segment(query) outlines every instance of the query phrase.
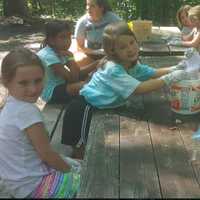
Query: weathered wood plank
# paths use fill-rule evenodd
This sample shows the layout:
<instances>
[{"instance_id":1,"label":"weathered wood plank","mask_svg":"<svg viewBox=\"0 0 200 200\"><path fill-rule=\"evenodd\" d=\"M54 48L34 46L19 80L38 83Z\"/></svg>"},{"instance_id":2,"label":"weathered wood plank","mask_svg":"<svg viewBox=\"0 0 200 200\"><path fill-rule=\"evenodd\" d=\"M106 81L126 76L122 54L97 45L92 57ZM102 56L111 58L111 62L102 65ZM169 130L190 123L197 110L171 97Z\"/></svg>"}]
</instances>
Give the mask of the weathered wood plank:
<instances>
[{"instance_id":1,"label":"weathered wood plank","mask_svg":"<svg viewBox=\"0 0 200 200\"><path fill-rule=\"evenodd\" d=\"M143 56L168 56L170 55L170 51L168 47L165 43L163 43L145 42L146 43L142 43L140 47L140 55Z\"/></svg>"},{"instance_id":2,"label":"weathered wood plank","mask_svg":"<svg viewBox=\"0 0 200 200\"><path fill-rule=\"evenodd\" d=\"M86 151L86 155L84 159L83 167L81 175L81 182L80 191L78 195L79 198L119 198L119 116L99 111L93 115L87 145Z\"/></svg>"},{"instance_id":3,"label":"weathered wood plank","mask_svg":"<svg viewBox=\"0 0 200 200\"><path fill-rule=\"evenodd\" d=\"M188 160L188 153L181 138L178 130L170 130L168 126L153 123L149 123L150 130L154 147L156 163L157 163L158 171L160 179L160 183L162 191L163 198L192 198L200 196L200 192L199 187L197 183L191 166Z\"/></svg>"},{"instance_id":4,"label":"weathered wood plank","mask_svg":"<svg viewBox=\"0 0 200 200\"><path fill-rule=\"evenodd\" d=\"M165 95L163 91L164 91L164 88L159 91L152 92L144 95L145 117L144 115L145 119L149 120L152 122L160 124L168 124L170 127L172 124L172 114L169 101L167 100Z\"/></svg>"},{"instance_id":5,"label":"weathered wood plank","mask_svg":"<svg viewBox=\"0 0 200 200\"><path fill-rule=\"evenodd\" d=\"M174 122L173 114L168 103L165 95L161 96L158 91L158 94L153 94L154 98L160 96L160 103L156 104L163 107L152 105L148 111L149 125L151 136L155 154L155 160L156 160L162 193L162 198L192 198L200 196L200 192L199 187L195 178L193 169L191 165L188 161L188 152L185 146L182 138L178 129L172 130L170 129ZM158 115L158 109L163 111ZM158 119L162 116L162 120ZM154 115L156 110L156 116ZM159 98L157 100L159 103Z\"/></svg>"},{"instance_id":6,"label":"weathered wood plank","mask_svg":"<svg viewBox=\"0 0 200 200\"><path fill-rule=\"evenodd\" d=\"M188 152L188 161L192 166L194 170L195 176L198 183L200 186L200 141L192 139L192 135L195 129L197 128L198 124L194 119L192 122L186 122L182 124L179 124L180 132L181 135L183 139L184 143L185 146Z\"/></svg>"},{"instance_id":7,"label":"weathered wood plank","mask_svg":"<svg viewBox=\"0 0 200 200\"><path fill-rule=\"evenodd\" d=\"M169 46L170 55L173 56L180 55L184 55L185 51L189 48L181 46L173 46L169 45L168 48Z\"/></svg>"},{"instance_id":8,"label":"weathered wood plank","mask_svg":"<svg viewBox=\"0 0 200 200\"><path fill-rule=\"evenodd\" d=\"M156 168L154 164L154 160L151 142L149 134L148 125L146 121L142 121L125 117L120 117L120 198L159 198L161 197L160 193L159 184Z\"/></svg>"}]
</instances>

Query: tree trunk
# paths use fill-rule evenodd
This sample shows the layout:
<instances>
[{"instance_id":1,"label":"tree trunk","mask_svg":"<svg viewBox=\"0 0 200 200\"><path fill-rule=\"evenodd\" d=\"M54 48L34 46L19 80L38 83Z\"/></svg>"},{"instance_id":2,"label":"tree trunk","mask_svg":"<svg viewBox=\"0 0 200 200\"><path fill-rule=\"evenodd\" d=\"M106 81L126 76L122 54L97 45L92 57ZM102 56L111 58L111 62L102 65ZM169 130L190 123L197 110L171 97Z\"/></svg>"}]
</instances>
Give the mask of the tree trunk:
<instances>
[{"instance_id":1,"label":"tree trunk","mask_svg":"<svg viewBox=\"0 0 200 200\"><path fill-rule=\"evenodd\" d=\"M8 17L9 16L15 16L26 17L28 16L28 12L27 1L25 0L4 0L3 2L4 16Z\"/></svg>"}]
</instances>

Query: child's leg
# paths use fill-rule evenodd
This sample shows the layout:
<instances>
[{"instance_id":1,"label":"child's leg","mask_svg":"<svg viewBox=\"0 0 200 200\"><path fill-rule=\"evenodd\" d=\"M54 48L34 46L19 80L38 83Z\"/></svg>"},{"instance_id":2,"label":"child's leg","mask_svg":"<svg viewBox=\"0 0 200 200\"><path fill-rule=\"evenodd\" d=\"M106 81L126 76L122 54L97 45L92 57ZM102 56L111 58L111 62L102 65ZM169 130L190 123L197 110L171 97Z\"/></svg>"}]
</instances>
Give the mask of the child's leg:
<instances>
[{"instance_id":1,"label":"child's leg","mask_svg":"<svg viewBox=\"0 0 200 200\"><path fill-rule=\"evenodd\" d=\"M47 103L52 104L66 104L71 101L72 97L67 93L66 92L66 84L62 84L60 85L59 85L55 87L51 98L49 102Z\"/></svg>"},{"instance_id":2,"label":"child's leg","mask_svg":"<svg viewBox=\"0 0 200 200\"><path fill-rule=\"evenodd\" d=\"M91 106L87 105L83 97L77 97L76 99L72 100L66 109L65 112L63 119L62 136L62 143L67 145L71 145L73 148L73 154L72 156L76 158L83 158L84 153L85 145L86 144L89 131L90 124L92 116L92 110L93 110Z\"/></svg>"}]
</instances>

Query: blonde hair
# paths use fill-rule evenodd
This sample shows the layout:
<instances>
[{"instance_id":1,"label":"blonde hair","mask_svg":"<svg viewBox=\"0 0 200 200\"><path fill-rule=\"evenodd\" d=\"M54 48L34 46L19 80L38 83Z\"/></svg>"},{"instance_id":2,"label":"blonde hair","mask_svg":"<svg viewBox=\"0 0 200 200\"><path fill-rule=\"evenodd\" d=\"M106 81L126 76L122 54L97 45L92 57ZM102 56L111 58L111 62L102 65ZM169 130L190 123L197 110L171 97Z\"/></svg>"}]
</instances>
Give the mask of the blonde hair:
<instances>
[{"instance_id":1,"label":"blonde hair","mask_svg":"<svg viewBox=\"0 0 200 200\"><path fill-rule=\"evenodd\" d=\"M196 5L198 6L191 7L189 11L188 12L188 16L198 20L200 21L200 5Z\"/></svg>"},{"instance_id":2,"label":"blonde hair","mask_svg":"<svg viewBox=\"0 0 200 200\"><path fill-rule=\"evenodd\" d=\"M135 36L134 34L129 27L127 23L123 21L119 21L119 22L112 23L106 26L103 33L103 38L102 45L108 59L115 60L113 61L118 61L118 59L115 53L114 48L115 50L115 45L117 41L117 38L121 35L128 35L133 36L136 41L137 41Z\"/></svg>"},{"instance_id":3,"label":"blonde hair","mask_svg":"<svg viewBox=\"0 0 200 200\"><path fill-rule=\"evenodd\" d=\"M189 5L184 5L180 7L177 12L176 17L179 28L181 28L182 30L183 26L181 19L181 14L182 12L186 12L188 16L188 11L190 10L191 6Z\"/></svg>"}]
</instances>

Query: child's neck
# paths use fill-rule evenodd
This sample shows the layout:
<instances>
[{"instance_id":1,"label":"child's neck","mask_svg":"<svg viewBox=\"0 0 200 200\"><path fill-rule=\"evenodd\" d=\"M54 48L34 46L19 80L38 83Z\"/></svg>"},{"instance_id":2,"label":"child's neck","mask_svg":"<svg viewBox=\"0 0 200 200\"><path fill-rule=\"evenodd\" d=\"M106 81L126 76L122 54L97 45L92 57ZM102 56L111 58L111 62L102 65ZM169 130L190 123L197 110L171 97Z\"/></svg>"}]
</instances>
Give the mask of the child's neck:
<instances>
[{"instance_id":1,"label":"child's neck","mask_svg":"<svg viewBox=\"0 0 200 200\"><path fill-rule=\"evenodd\" d=\"M137 64L137 61L133 62L121 62L121 63L126 70L130 69L131 67Z\"/></svg>"}]
</instances>

